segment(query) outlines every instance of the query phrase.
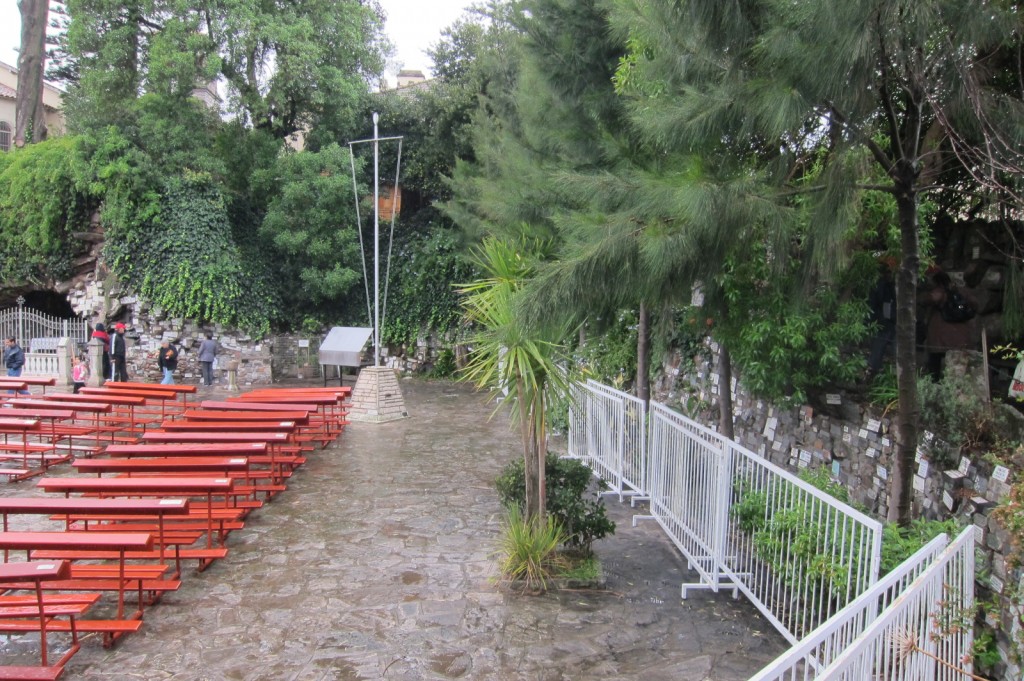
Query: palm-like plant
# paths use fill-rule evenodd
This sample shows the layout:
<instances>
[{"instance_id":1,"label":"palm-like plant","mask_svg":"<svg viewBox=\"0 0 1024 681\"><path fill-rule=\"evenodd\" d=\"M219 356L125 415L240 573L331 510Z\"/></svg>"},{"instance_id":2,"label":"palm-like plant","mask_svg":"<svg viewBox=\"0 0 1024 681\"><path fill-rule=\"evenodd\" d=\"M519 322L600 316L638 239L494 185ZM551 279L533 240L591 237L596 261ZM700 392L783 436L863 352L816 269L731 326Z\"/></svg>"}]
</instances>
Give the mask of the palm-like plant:
<instances>
[{"instance_id":1,"label":"palm-like plant","mask_svg":"<svg viewBox=\"0 0 1024 681\"><path fill-rule=\"evenodd\" d=\"M460 286L465 319L474 329L468 341L473 351L461 377L479 387L489 389L499 397L499 403L511 402L513 419L520 425L526 478L526 516L528 520L544 518L545 512L544 462L547 448L545 413L545 399L550 390L565 393L567 386L559 342L564 336L564 329L527 324L516 308L522 287L534 273L534 265L526 241L515 244L489 237L476 249L474 260L485 276L477 281Z\"/></svg>"}]
</instances>

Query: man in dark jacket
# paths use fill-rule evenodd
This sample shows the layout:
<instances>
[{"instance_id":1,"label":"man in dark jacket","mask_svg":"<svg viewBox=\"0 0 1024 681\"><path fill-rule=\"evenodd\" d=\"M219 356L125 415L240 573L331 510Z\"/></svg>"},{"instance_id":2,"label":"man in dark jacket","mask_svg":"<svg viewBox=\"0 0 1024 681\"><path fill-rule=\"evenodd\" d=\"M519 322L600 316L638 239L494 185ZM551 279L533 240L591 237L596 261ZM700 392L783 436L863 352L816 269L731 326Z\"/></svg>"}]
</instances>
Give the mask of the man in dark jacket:
<instances>
[{"instance_id":1,"label":"man in dark jacket","mask_svg":"<svg viewBox=\"0 0 1024 681\"><path fill-rule=\"evenodd\" d=\"M25 360L24 352L17 343L15 337L8 337L4 342L3 363L7 370L7 377L20 377ZM23 394L28 394L28 391L19 391ZM14 393L13 389L10 393Z\"/></svg>"},{"instance_id":2,"label":"man in dark jacket","mask_svg":"<svg viewBox=\"0 0 1024 681\"><path fill-rule=\"evenodd\" d=\"M162 384L174 385L173 374L177 366L178 352L174 345L167 340L163 340L160 348L158 352L158 365L163 374Z\"/></svg>"},{"instance_id":3,"label":"man in dark jacket","mask_svg":"<svg viewBox=\"0 0 1024 681\"><path fill-rule=\"evenodd\" d=\"M128 381L128 377L126 365L126 344L124 336L125 329L125 325L119 322L114 325L114 335L111 340L111 351L110 351L113 367L112 380L116 382L121 382Z\"/></svg>"}]
</instances>

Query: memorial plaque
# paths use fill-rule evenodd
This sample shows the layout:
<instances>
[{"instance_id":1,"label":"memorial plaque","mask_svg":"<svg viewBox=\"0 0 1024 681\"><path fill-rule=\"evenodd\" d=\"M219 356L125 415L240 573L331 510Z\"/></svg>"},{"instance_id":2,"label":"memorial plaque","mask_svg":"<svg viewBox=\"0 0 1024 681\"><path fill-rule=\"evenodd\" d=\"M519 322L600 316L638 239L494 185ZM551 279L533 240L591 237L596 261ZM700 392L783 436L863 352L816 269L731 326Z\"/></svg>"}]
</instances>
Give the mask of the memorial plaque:
<instances>
[{"instance_id":1,"label":"memorial plaque","mask_svg":"<svg viewBox=\"0 0 1024 681\"><path fill-rule=\"evenodd\" d=\"M1007 482L1009 475L1009 469L1001 465L995 467L992 475L993 479L997 480L1001 482Z\"/></svg>"},{"instance_id":2,"label":"memorial plaque","mask_svg":"<svg viewBox=\"0 0 1024 681\"><path fill-rule=\"evenodd\" d=\"M989 584L993 590L998 593L1002 593L1005 587L1004 582L998 577L994 575L990 575L989 580Z\"/></svg>"},{"instance_id":3,"label":"memorial plaque","mask_svg":"<svg viewBox=\"0 0 1024 681\"><path fill-rule=\"evenodd\" d=\"M847 444L851 444L853 439L853 437L851 433L847 432L848 433L844 433L842 437L842 441Z\"/></svg>"},{"instance_id":4,"label":"memorial plaque","mask_svg":"<svg viewBox=\"0 0 1024 681\"><path fill-rule=\"evenodd\" d=\"M840 475L841 467L840 461L834 460L831 465L831 468L833 477L837 477Z\"/></svg>"},{"instance_id":5,"label":"memorial plaque","mask_svg":"<svg viewBox=\"0 0 1024 681\"><path fill-rule=\"evenodd\" d=\"M962 457L959 464L957 471L963 475L967 475L971 462L967 457Z\"/></svg>"},{"instance_id":6,"label":"memorial plaque","mask_svg":"<svg viewBox=\"0 0 1024 681\"><path fill-rule=\"evenodd\" d=\"M887 447L891 446L891 440L887 437L883 437L881 440L881 445L882 443L883 447Z\"/></svg>"},{"instance_id":7,"label":"memorial plaque","mask_svg":"<svg viewBox=\"0 0 1024 681\"><path fill-rule=\"evenodd\" d=\"M976 260L980 258L980 247L975 245L972 249L972 259Z\"/></svg>"},{"instance_id":8,"label":"memorial plaque","mask_svg":"<svg viewBox=\"0 0 1024 681\"><path fill-rule=\"evenodd\" d=\"M842 398L840 394L826 394L826 403L829 405L842 405Z\"/></svg>"},{"instance_id":9,"label":"memorial plaque","mask_svg":"<svg viewBox=\"0 0 1024 681\"><path fill-rule=\"evenodd\" d=\"M926 460L921 460L919 464L918 475L925 479L928 475L929 469L929 462Z\"/></svg>"},{"instance_id":10,"label":"memorial plaque","mask_svg":"<svg viewBox=\"0 0 1024 681\"><path fill-rule=\"evenodd\" d=\"M867 438L870 432L866 429L863 428L859 430L858 435L861 439L867 439Z\"/></svg>"},{"instance_id":11,"label":"memorial plaque","mask_svg":"<svg viewBox=\"0 0 1024 681\"><path fill-rule=\"evenodd\" d=\"M876 467L876 471L877 477L883 480L887 480L888 475L887 470L884 466L880 465Z\"/></svg>"},{"instance_id":12,"label":"memorial plaque","mask_svg":"<svg viewBox=\"0 0 1024 681\"><path fill-rule=\"evenodd\" d=\"M309 348L310 346L310 341L307 339L302 339L298 340L298 347L301 348Z\"/></svg>"},{"instance_id":13,"label":"memorial plaque","mask_svg":"<svg viewBox=\"0 0 1024 681\"><path fill-rule=\"evenodd\" d=\"M810 462L812 457L810 452L806 450L800 450L799 455L801 462L808 463Z\"/></svg>"},{"instance_id":14,"label":"memorial plaque","mask_svg":"<svg viewBox=\"0 0 1024 681\"><path fill-rule=\"evenodd\" d=\"M924 478L917 476L913 477L913 490L923 493L925 489L925 482Z\"/></svg>"},{"instance_id":15,"label":"memorial plaque","mask_svg":"<svg viewBox=\"0 0 1024 681\"><path fill-rule=\"evenodd\" d=\"M881 428L881 421L877 419L869 419L867 425L867 429L873 432L879 432Z\"/></svg>"},{"instance_id":16,"label":"memorial plaque","mask_svg":"<svg viewBox=\"0 0 1024 681\"><path fill-rule=\"evenodd\" d=\"M953 498L948 492L944 492L942 499L943 503L948 510L952 510L954 502Z\"/></svg>"},{"instance_id":17,"label":"memorial plaque","mask_svg":"<svg viewBox=\"0 0 1024 681\"><path fill-rule=\"evenodd\" d=\"M983 527L975 525L975 542L978 544L984 544L984 539L985 530Z\"/></svg>"}]
</instances>

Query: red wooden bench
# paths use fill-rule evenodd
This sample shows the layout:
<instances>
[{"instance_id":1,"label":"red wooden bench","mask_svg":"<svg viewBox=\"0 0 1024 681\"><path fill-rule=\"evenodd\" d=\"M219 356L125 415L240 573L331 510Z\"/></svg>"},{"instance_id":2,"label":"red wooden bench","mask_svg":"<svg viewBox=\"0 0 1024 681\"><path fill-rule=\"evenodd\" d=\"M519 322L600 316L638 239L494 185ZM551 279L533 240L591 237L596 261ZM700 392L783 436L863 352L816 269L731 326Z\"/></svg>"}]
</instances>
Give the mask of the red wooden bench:
<instances>
[{"instance_id":1,"label":"red wooden bench","mask_svg":"<svg viewBox=\"0 0 1024 681\"><path fill-rule=\"evenodd\" d=\"M109 552L117 560L119 571L118 580L116 621L137 620L142 616L141 609L129 617L125 617L125 593L128 583L125 572L126 553L133 551L151 550L153 543L152 535L148 533L49 532L0 532L0 550L5 551L5 556L11 551L22 550L26 552L27 559L31 560L36 552L48 550L76 550ZM117 637L114 632L110 632L110 644ZM85 631L84 623L79 622L78 631Z\"/></svg>"},{"instance_id":2,"label":"red wooden bench","mask_svg":"<svg viewBox=\"0 0 1024 681\"><path fill-rule=\"evenodd\" d=\"M33 595L25 597L31 612L16 615L17 607L12 600L0 604L0 631L7 622L30 626L32 631L38 631L40 635L40 652L41 664L37 667L5 665L0 667L0 679L37 679L54 680L61 676L65 664L80 648L78 630L75 626L75 617L84 613L98 598L98 594L88 598L79 597L78 603L60 603L53 599L48 599L39 585L46 580L63 578L69 574L69 564L65 561L25 562L0 564L0 587L6 588L13 582L29 585ZM55 664L50 664L48 649L48 634L56 629L50 625L60 616L67 617L72 638L71 645Z\"/></svg>"}]
</instances>

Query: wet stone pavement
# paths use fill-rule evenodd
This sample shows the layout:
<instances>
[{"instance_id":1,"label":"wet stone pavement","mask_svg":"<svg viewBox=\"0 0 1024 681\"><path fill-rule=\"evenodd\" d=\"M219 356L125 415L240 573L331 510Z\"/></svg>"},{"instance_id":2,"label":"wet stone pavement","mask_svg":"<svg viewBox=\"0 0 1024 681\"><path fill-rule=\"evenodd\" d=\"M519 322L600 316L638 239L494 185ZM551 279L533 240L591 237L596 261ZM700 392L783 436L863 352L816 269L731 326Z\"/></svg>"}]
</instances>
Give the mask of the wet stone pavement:
<instances>
[{"instance_id":1,"label":"wet stone pavement","mask_svg":"<svg viewBox=\"0 0 1024 681\"><path fill-rule=\"evenodd\" d=\"M681 602L679 585L697 578L654 520L631 527L632 514L646 512L607 496L609 514L617 524L616 535L594 544L605 573L606 588L523 596L498 588L493 550L500 527L500 507L492 482L504 464L520 453L517 435L503 415L488 420L494 406L464 385L404 379L401 383L410 419L384 424L352 423L338 442L312 454L274 501L249 515L244 528L228 537L229 555L200 574L186 566L182 587L146 610L144 627L106 651L97 638L87 638L67 667L64 679L87 681L103 679L282 681L468 679L563 681L578 679L641 679L645 681L743 681L785 649L784 641L750 604L727 593L694 592ZM37 495L32 480L0 486L0 496ZM0 640L0 655L9 658L28 642ZM74 474L63 465L57 474Z\"/></svg>"}]
</instances>

